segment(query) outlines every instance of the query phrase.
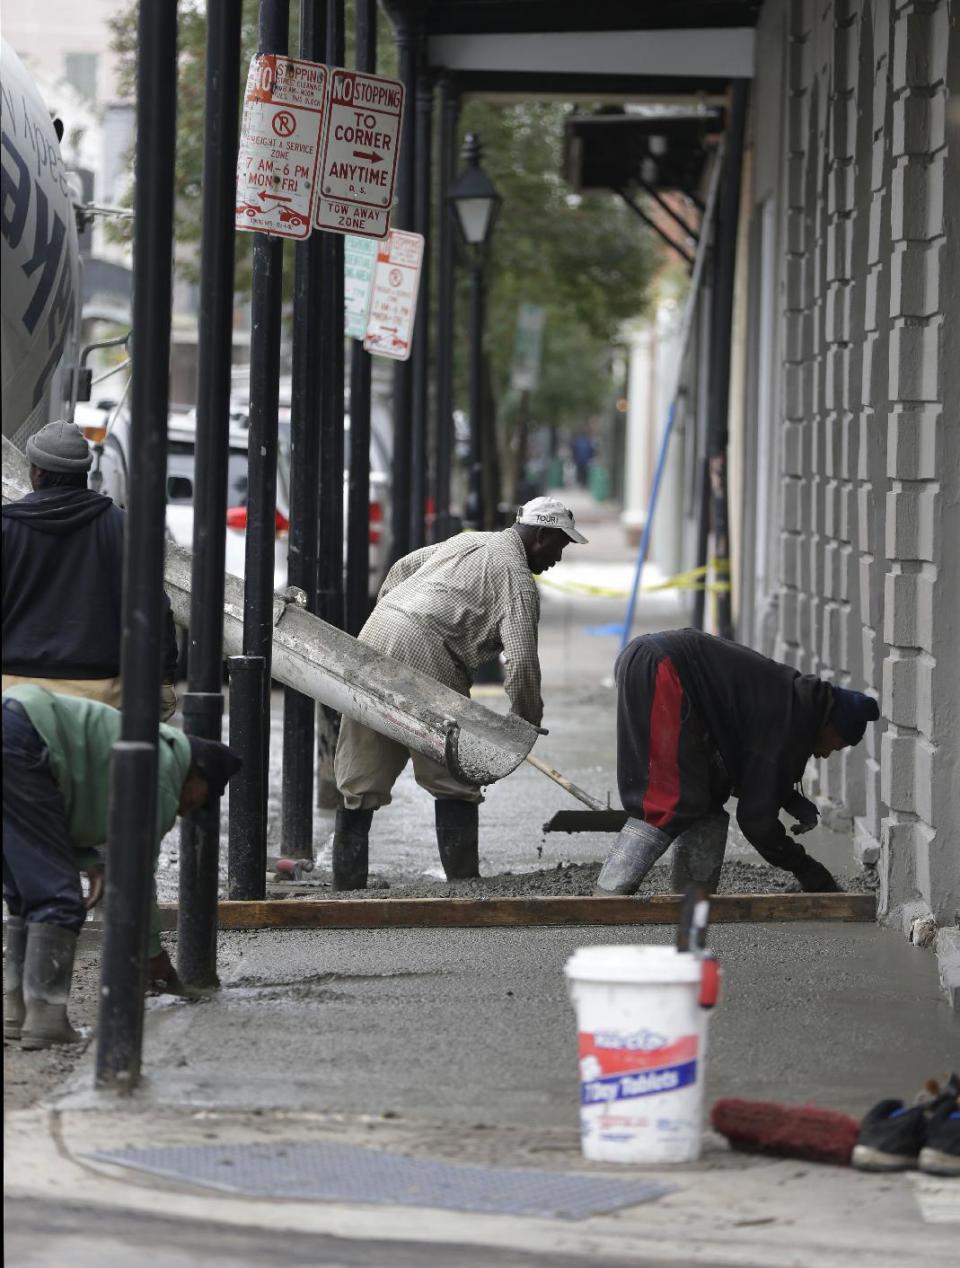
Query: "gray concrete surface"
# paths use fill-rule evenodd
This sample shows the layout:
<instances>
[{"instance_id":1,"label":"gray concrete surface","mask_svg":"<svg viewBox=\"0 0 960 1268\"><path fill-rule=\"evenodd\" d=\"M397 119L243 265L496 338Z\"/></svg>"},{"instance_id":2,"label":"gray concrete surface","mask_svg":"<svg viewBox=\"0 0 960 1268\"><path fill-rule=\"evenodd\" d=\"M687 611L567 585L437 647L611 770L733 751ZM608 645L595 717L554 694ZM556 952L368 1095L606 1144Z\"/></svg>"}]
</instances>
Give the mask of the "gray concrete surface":
<instances>
[{"instance_id":1,"label":"gray concrete surface","mask_svg":"<svg viewBox=\"0 0 960 1268\"><path fill-rule=\"evenodd\" d=\"M563 978L563 964L578 945L670 941L672 928L638 928L225 932L220 935L221 992L202 1003L151 1000L146 1036L144 1104L384 1115L447 1122L455 1130L485 1126L568 1129L573 1157L577 1146L576 1025ZM870 925L816 924L717 925L709 935L725 972L722 999L711 1020L707 1094L818 1103L860 1115L883 1096L913 1097L928 1076L945 1074L960 1056L960 1022L939 995L935 961L893 932ZM82 1071L75 1105L85 1103L90 1071Z\"/></svg>"},{"instance_id":2,"label":"gray concrete surface","mask_svg":"<svg viewBox=\"0 0 960 1268\"><path fill-rule=\"evenodd\" d=\"M575 946L598 942L669 941L672 929L646 928L223 932L218 942L223 990L195 1004L164 997L147 1002L143 1086L125 1100L92 1090L93 1051L51 1055L4 1051L17 1094L4 1100L9 1261L18 1265L123 1265L140 1259L170 1268L196 1263L447 1265L704 1264L856 1266L955 1263L955 1221L960 1221L960 1186L915 1174L891 1177L732 1154L708 1134L701 1163L657 1172L675 1191L655 1203L576 1223L411 1209L233 1197L91 1161L91 1153L127 1145L335 1139L456 1162L596 1171L579 1155L575 1023L561 968ZM716 926L709 937L726 973L721 1003L712 1017L706 1092L815 1103L861 1113L883 1095L911 1096L931 1074L942 1076L960 1057L960 1023L939 994L934 956L871 924ZM548 735L540 755L593 792L615 791L614 712L608 676L617 640L585 631L622 615L622 601L545 595L542 643ZM571 800L531 767L491 790L482 813L482 854L487 872L600 860L610 837L540 837L541 822ZM404 774L393 806L377 817L373 869L390 878L429 876L436 865L430 802ZM630 574L614 527L587 528L598 545L591 580L626 586ZM85 939L73 1008L79 1022L95 1019L98 940L93 930ZM823 830L812 851L838 871L854 866L849 835ZM682 623L682 609L662 599L641 609L646 629ZM176 893L176 862L169 852L161 876L168 897ZM278 821L279 742L272 763L272 822ZM732 857L756 858L734 841ZM325 820L317 815L321 862Z\"/></svg>"}]
</instances>

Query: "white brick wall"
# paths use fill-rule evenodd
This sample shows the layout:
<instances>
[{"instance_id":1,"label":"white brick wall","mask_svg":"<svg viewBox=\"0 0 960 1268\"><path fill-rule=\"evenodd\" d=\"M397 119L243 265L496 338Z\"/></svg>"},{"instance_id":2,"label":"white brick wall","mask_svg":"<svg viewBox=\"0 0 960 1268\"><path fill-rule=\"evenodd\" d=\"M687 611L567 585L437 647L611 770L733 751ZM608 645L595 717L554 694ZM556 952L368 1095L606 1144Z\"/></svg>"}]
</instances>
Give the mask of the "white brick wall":
<instances>
[{"instance_id":1,"label":"white brick wall","mask_svg":"<svg viewBox=\"0 0 960 1268\"><path fill-rule=\"evenodd\" d=\"M843 684L877 692L883 717L863 745L821 766L818 790L855 819L855 848L860 859L881 866L883 911L924 903L948 924L960 889L960 797L953 772L960 771L960 578L945 569L943 521L958 522L960 463L944 466L945 447L957 455L958 404L945 385L960 354L960 327L956 322L960 242L948 237L946 185L959 160L960 123L947 107L960 93L960 82L947 85L948 65L960 66L960 14L945 0L784 0L787 79L758 67L756 129L765 92L783 94L788 152L783 165L782 374L779 625L775 651L784 661ZM954 778L953 798L943 784Z\"/></svg>"}]
</instances>

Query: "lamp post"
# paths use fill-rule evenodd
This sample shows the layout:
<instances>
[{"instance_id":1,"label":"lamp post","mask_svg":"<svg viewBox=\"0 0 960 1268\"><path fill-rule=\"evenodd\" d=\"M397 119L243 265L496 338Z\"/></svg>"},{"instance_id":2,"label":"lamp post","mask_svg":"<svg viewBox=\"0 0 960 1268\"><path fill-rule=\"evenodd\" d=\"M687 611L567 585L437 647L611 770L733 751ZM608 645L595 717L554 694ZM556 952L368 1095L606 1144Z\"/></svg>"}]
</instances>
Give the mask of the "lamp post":
<instances>
[{"instance_id":1,"label":"lamp post","mask_svg":"<svg viewBox=\"0 0 960 1268\"><path fill-rule=\"evenodd\" d=\"M480 165L481 149L479 138L473 133L465 137L462 155L466 167L450 190L448 198L455 211L460 232L469 254L471 272L470 362L470 459L468 492L464 522L466 528L480 529L484 527L482 414L483 410L483 383L482 344L484 313L483 271L487 246L502 200L492 182Z\"/></svg>"}]
</instances>

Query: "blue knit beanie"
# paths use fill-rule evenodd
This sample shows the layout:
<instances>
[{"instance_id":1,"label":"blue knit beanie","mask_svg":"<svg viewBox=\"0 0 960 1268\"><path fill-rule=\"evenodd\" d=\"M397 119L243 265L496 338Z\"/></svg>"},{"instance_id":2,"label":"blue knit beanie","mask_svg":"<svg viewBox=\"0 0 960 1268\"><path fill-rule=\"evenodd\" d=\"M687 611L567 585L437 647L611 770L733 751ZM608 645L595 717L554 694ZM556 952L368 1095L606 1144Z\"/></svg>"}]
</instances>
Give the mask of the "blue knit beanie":
<instances>
[{"instance_id":1,"label":"blue knit beanie","mask_svg":"<svg viewBox=\"0 0 960 1268\"><path fill-rule=\"evenodd\" d=\"M878 720L880 715L877 701L864 693L833 686L833 704L829 719L830 724L848 745L856 745L862 740L868 722Z\"/></svg>"}]
</instances>

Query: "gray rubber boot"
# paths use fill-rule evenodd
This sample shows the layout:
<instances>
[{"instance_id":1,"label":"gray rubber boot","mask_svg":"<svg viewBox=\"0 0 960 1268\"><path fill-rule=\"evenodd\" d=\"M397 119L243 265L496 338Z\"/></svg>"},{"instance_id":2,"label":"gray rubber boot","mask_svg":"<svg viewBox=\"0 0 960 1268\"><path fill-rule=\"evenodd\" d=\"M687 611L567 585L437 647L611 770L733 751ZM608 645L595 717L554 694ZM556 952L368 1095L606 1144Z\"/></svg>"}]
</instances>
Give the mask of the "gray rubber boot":
<instances>
[{"instance_id":1,"label":"gray rubber boot","mask_svg":"<svg viewBox=\"0 0 960 1268\"><path fill-rule=\"evenodd\" d=\"M44 1049L56 1044L78 1043L81 1037L70 1025L67 1015L67 1004L70 991L78 932L48 923L29 923L23 975L23 993L25 1005L25 1018L21 1033L21 1047L26 1050Z\"/></svg>"},{"instance_id":2,"label":"gray rubber boot","mask_svg":"<svg viewBox=\"0 0 960 1268\"><path fill-rule=\"evenodd\" d=\"M23 971L27 937L27 926L21 917L9 916L6 925L6 939L3 956L3 1038L14 1040L20 1039L25 1010L22 987Z\"/></svg>"},{"instance_id":3,"label":"gray rubber boot","mask_svg":"<svg viewBox=\"0 0 960 1268\"><path fill-rule=\"evenodd\" d=\"M650 870L671 844L671 839L668 834L640 819L628 818L601 870L594 892L595 896L631 895L635 893Z\"/></svg>"},{"instance_id":4,"label":"gray rubber boot","mask_svg":"<svg viewBox=\"0 0 960 1268\"><path fill-rule=\"evenodd\" d=\"M366 888L368 876L369 835L374 810L349 809L342 807L337 810L335 831L332 849L333 890L346 891Z\"/></svg>"},{"instance_id":5,"label":"gray rubber boot","mask_svg":"<svg viewBox=\"0 0 960 1268\"><path fill-rule=\"evenodd\" d=\"M703 885L709 893L715 892L720 878L726 845L729 817L724 811L717 814L704 817L676 837L671 870L671 884L673 892L683 894L690 883Z\"/></svg>"},{"instance_id":6,"label":"gray rubber boot","mask_svg":"<svg viewBox=\"0 0 960 1268\"><path fill-rule=\"evenodd\" d=\"M448 881L479 878L478 855L479 803L455 799L439 799L435 800L435 812L438 847L441 862Z\"/></svg>"}]
</instances>

